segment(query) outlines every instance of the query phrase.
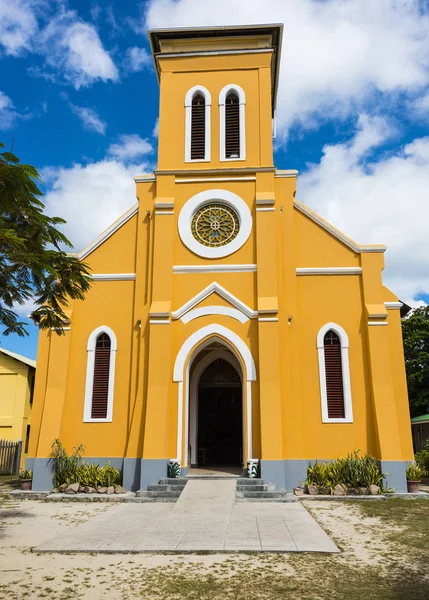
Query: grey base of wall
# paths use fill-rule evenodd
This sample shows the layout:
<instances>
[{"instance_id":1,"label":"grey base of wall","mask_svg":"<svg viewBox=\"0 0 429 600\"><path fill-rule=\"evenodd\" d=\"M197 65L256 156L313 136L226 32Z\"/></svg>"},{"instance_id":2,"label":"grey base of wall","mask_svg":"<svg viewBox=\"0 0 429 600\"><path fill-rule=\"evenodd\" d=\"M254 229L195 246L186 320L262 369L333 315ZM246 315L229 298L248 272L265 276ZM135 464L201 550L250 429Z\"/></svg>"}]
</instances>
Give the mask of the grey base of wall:
<instances>
[{"instance_id":1,"label":"grey base of wall","mask_svg":"<svg viewBox=\"0 0 429 600\"><path fill-rule=\"evenodd\" d=\"M283 460L261 460L261 477L264 481L275 484L278 489L283 489L292 492L294 487L302 485L306 481L308 464L316 462L315 459L310 460L302 459L287 459ZM385 482L389 488L395 489L397 493L407 492L407 488L405 472L407 467L407 461L379 461L380 467L385 476ZM332 462L328 459L316 459L320 462Z\"/></svg>"},{"instance_id":2,"label":"grey base of wall","mask_svg":"<svg viewBox=\"0 0 429 600\"><path fill-rule=\"evenodd\" d=\"M123 470L123 487L128 491L146 490L148 485L156 483L161 479L167 477L168 459L151 459L129 458L107 457L84 457L85 462L99 464L101 467L109 461L112 466ZM52 459L44 458L27 458L25 468L33 470L32 491L49 491L53 486L53 468ZM185 477L188 473L188 468L184 467L180 476Z\"/></svg>"}]
</instances>

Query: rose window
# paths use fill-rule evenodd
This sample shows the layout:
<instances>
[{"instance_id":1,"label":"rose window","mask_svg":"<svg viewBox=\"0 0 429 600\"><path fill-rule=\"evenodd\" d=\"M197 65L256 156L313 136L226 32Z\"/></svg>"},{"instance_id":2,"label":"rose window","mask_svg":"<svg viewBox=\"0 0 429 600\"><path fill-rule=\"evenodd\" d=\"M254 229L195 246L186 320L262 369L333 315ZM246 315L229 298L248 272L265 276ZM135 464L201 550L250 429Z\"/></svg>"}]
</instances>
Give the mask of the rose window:
<instances>
[{"instance_id":1,"label":"rose window","mask_svg":"<svg viewBox=\"0 0 429 600\"><path fill-rule=\"evenodd\" d=\"M210 204L204 206L197 210L192 219L191 224L191 229L193 237L200 243L206 246L213 247L224 246L233 240L237 235L239 231L239 218L234 209L229 206L221 204Z\"/></svg>"}]
</instances>

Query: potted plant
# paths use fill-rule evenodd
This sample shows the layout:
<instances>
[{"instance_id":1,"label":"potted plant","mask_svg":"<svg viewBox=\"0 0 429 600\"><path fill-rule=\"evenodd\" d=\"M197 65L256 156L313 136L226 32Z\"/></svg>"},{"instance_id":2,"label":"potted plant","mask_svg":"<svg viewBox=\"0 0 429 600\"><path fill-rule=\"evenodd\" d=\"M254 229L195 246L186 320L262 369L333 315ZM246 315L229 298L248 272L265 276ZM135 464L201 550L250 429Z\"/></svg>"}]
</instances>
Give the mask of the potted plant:
<instances>
[{"instance_id":1,"label":"potted plant","mask_svg":"<svg viewBox=\"0 0 429 600\"><path fill-rule=\"evenodd\" d=\"M21 481L21 486L22 490L31 490L32 480L32 470L30 469L28 470L21 470L19 474L19 477Z\"/></svg>"},{"instance_id":2,"label":"potted plant","mask_svg":"<svg viewBox=\"0 0 429 600\"><path fill-rule=\"evenodd\" d=\"M406 471L407 487L408 493L419 493L419 485L421 481L422 474L422 470L420 467L416 466L410 463Z\"/></svg>"},{"instance_id":3,"label":"potted plant","mask_svg":"<svg viewBox=\"0 0 429 600\"><path fill-rule=\"evenodd\" d=\"M168 469L168 477L171 478L179 478L181 474L181 464L179 460L177 459L171 459L169 460Z\"/></svg>"}]
</instances>

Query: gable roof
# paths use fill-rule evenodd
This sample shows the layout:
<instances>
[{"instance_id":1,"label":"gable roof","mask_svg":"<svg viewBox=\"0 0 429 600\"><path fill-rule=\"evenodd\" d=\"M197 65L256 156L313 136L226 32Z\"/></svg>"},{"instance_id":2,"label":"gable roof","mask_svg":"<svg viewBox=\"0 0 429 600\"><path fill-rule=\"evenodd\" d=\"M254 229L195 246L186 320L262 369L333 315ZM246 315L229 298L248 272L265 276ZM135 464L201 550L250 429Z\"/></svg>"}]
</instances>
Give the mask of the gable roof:
<instances>
[{"instance_id":1,"label":"gable roof","mask_svg":"<svg viewBox=\"0 0 429 600\"><path fill-rule=\"evenodd\" d=\"M13 352L0 347L0 352L12 358L33 368L36 368L36 361L23 356Z\"/></svg>"}]
</instances>

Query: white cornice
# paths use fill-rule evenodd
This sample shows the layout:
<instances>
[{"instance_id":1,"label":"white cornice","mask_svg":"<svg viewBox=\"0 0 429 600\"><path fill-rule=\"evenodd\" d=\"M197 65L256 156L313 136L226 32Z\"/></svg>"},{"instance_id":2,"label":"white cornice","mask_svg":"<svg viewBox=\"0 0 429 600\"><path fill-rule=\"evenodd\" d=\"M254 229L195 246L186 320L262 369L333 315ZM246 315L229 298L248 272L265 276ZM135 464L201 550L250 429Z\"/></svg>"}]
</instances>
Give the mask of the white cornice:
<instances>
[{"instance_id":1,"label":"white cornice","mask_svg":"<svg viewBox=\"0 0 429 600\"><path fill-rule=\"evenodd\" d=\"M76 254L76 255L79 260L83 260L85 258L98 247L103 243L112 235L123 225L137 213L139 209L139 203L137 203L133 206L116 221L101 234L96 238L85 248L81 252Z\"/></svg>"},{"instance_id":2,"label":"white cornice","mask_svg":"<svg viewBox=\"0 0 429 600\"><path fill-rule=\"evenodd\" d=\"M139 174L135 176L134 175L134 180L136 183L141 182L152 182L156 181L156 176L152 173L148 174L144 173L143 174Z\"/></svg>"},{"instance_id":3,"label":"white cornice","mask_svg":"<svg viewBox=\"0 0 429 600\"><path fill-rule=\"evenodd\" d=\"M91 274L92 279L96 281L133 281L137 278L135 273L118 273L116 274Z\"/></svg>"},{"instance_id":4,"label":"white cornice","mask_svg":"<svg viewBox=\"0 0 429 600\"><path fill-rule=\"evenodd\" d=\"M175 184L190 183L202 183L223 182L232 182L230 181L239 182L243 182L256 181L256 176L250 176L248 177L219 177L205 178L201 178L175 179Z\"/></svg>"},{"instance_id":5,"label":"white cornice","mask_svg":"<svg viewBox=\"0 0 429 600\"><path fill-rule=\"evenodd\" d=\"M371 252L382 253L386 252L386 246L382 245L359 245L329 223L324 219L298 200L294 198L294 207L314 222L327 231L334 237L352 250L357 253Z\"/></svg>"},{"instance_id":6,"label":"white cornice","mask_svg":"<svg viewBox=\"0 0 429 600\"><path fill-rule=\"evenodd\" d=\"M173 209L174 207L174 202L167 202L155 201L155 209Z\"/></svg>"},{"instance_id":7,"label":"white cornice","mask_svg":"<svg viewBox=\"0 0 429 600\"><path fill-rule=\"evenodd\" d=\"M368 326L386 326L389 324L385 321L375 321L373 322L369 321L368 324Z\"/></svg>"},{"instance_id":8,"label":"white cornice","mask_svg":"<svg viewBox=\"0 0 429 600\"><path fill-rule=\"evenodd\" d=\"M173 266L173 273L177 274L192 273L213 273L236 272L256 272L257 268L257 264L220 264L218 265L181 265Z\"/></svg>"},{"instance_id":9,"label":"white cornice","mask_svg":"<svg viewBox=\"0 0 429 600\"><path fill-rule=\"evenodd\" d=\"M155 55L156 60L167 58L198 57L199 56L219 56L228 55L245 54L268 53L273 53L273 48L256 48L254 49L244 49L216 51L204 51L186 52L164 53L160 53Z\"/></svg>"},{"instance_id":10,"label":"white cornice","mask_svg":"<svg viewBox=\"0 0 429 600\"><path fill-rule=\"evenodd\" d=\"M173 319L179 319L186 313L191 310L201 302L213 293L216 293L250 318L257 318L258 312L253 310L241 301L216 282L213 282L201 291L178 309L172 313Z\"/></svg>"},{"instance_id":11,"label":"white cornice","mask_svg":"<svg viewBox=\"0 0 429 600\"><path fill-rule=\"evenodd\" d=\"M361 267L306 267L302 268L296 268L296 274L301 276L310 275L359 275L363 272Z\"/></svg>"},{"instance_id":12,"label":"white cornice","mask_svg":"<svg viewBox=\"0 0 429 600\"><path fill-rule=\"evenodd\" d=\"M387 310L401 309L403 305L403 303L398 301L399 302L384 302L384 305Z\"/></svg>"},{"instance_id":13,"label":"white cornice","mask_svg":"<svg viewBox=\"0 0 429 600\"><path fill-rule=\"evenodd\" d=\"M298 175L298 170L277 170L275 174L275 178L296 178Z\"/></svg>"}]
</instances>

